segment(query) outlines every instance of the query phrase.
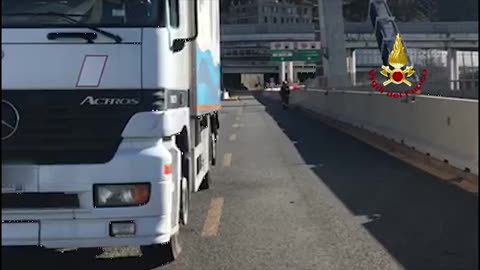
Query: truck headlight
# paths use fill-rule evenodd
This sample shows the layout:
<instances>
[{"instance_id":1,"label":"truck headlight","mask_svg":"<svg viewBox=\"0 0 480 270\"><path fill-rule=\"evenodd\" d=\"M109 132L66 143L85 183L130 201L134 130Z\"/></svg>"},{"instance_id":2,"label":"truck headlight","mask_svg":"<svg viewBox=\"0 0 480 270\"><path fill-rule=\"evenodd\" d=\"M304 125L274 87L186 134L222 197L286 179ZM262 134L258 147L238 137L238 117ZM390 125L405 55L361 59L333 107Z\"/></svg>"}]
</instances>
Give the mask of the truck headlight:
<instances>
[{"instance_id":1,"label":"truck headlight","mask_svg":"<svg viewBox=\"0 0 480 270\"><path fill-rule=\"evenodd\" d=\"M98 184L94 185L94 207L115 207L136 206L140 206L148 203L150 196L150 183L140 183L136 184Z\"/></svg>"}]
</instances>

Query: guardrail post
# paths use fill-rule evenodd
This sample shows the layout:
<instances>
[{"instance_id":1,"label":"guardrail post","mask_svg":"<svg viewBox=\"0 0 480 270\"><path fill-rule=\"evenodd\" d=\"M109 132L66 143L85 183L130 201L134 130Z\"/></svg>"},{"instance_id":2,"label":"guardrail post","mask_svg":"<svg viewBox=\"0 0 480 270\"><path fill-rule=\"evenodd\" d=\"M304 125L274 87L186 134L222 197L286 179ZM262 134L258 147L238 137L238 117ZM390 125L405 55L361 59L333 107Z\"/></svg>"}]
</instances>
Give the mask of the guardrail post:
<instances>
[{"instance_id":1,"label":"guardrail post","mask_svg":"<svg viewBox=\"0 0 480 270\"><path fill-rule=\"evenodd\" d=\"M457 53L456 49L448 48L447 53L447 64L449 72L450 89L453 90L458 90L460 89L459 84L459 67L457 57Z\"/></svg>"}]
</instances>

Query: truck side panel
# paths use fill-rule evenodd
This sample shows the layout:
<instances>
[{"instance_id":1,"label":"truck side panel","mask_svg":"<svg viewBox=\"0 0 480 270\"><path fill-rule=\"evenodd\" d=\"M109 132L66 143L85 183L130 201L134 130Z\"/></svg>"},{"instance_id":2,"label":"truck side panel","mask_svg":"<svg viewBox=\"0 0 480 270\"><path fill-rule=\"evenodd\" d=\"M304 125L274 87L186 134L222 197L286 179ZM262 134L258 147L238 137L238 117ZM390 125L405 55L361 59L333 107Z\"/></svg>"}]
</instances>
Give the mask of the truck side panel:
<instances>
[{"instance_id":1,"label":"truck side panel","mask_svg":"<svg viewBox=\"0 0 480 270\"><path fill-rule=\"evenodd\" d=\"M201 115L209 112L216 111L220 108L220 98L221 94L220 87L220 23L219 19L220 15L220 7L219 0L199 0L197 5L198 35L195 43L196 67L196 115Z\"/></svg>"}]
</instances>

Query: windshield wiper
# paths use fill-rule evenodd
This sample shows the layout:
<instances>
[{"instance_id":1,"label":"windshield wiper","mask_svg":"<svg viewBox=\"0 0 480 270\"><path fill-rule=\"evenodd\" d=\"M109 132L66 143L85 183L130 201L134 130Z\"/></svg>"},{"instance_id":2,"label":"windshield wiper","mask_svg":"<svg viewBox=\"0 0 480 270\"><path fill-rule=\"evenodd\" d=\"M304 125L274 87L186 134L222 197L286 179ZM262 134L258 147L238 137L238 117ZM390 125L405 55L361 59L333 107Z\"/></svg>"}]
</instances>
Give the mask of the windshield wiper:
<instances>
[{"instance_id":1,"label":"windshield wiper","mask_svg":"<svg viewBox=\"0 0 480 270\"><path fill-rule=\"evenodd\" d=\"M17 13L2 13L2 16L57 16L63 18L72 23L78 24L79 22L78 20L71 18L74 17L83 17L86 15L78 14L69 14L65 13L49 12L19 12ZM117 43L121 43L122 39L120 36L104 30L97 28L97 27L85 25L80 27L85 27L112 39Z\"/></svg>"}]
</instances>

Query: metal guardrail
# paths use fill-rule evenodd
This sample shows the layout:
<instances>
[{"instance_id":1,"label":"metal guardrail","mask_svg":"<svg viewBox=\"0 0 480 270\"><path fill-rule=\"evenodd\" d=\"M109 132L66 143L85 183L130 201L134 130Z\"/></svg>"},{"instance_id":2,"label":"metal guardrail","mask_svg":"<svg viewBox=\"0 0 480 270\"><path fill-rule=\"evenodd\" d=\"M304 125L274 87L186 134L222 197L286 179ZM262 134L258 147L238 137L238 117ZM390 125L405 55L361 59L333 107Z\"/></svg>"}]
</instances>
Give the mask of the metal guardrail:
<instances>
[{"instance_id":1,"label":"metal guardrail","mask_svg":"<svg viewBox=\"0 0 480 270\"><path fill-rule=\"evenodd\" d=\"M467 33L471 33L478 34L478 21L459 21L457 22L396 22L398 28L401 33L406 34L410 33L413 34L417 33L428 34L446 34ZM367 22L363 23L350 23L346 22L345 25L345 33L372 33L374 29L371 24Z\"/></svg>"},{"instance_id":2,"label":"metal guardrail","mask_svg":"<svg viewBox=\"0 0 480 270\"><path fill-rule=\"evenodd\" d=\"M250 34L264 34L287 33L314 33L314 24L284 24L280 25L274 24L247 24L231 25L227 24L221 26L221 35Z\"/></svg>"},{"instance_id":3,"label":"metal guardrail","mask_svg":"<svg viewBox=\"0 0 480 270\"><path fill-rule=\"evenodd\" d=\"M401 33L406 34L410 33L413 34L417 33L424 34L447 34L470 33L478 34L478 21L459 21L457 22L396 22L397 26ZM313 33L315 29L314 24L285 24L281 25L267 24L246 24L234 25L227 24L221 26L221 35L249 34L286 33ZM368 22L355 23L347 22L344 24L345 28L345 33L373 33L373 26Z\"/></svg>"}]
</instances>

